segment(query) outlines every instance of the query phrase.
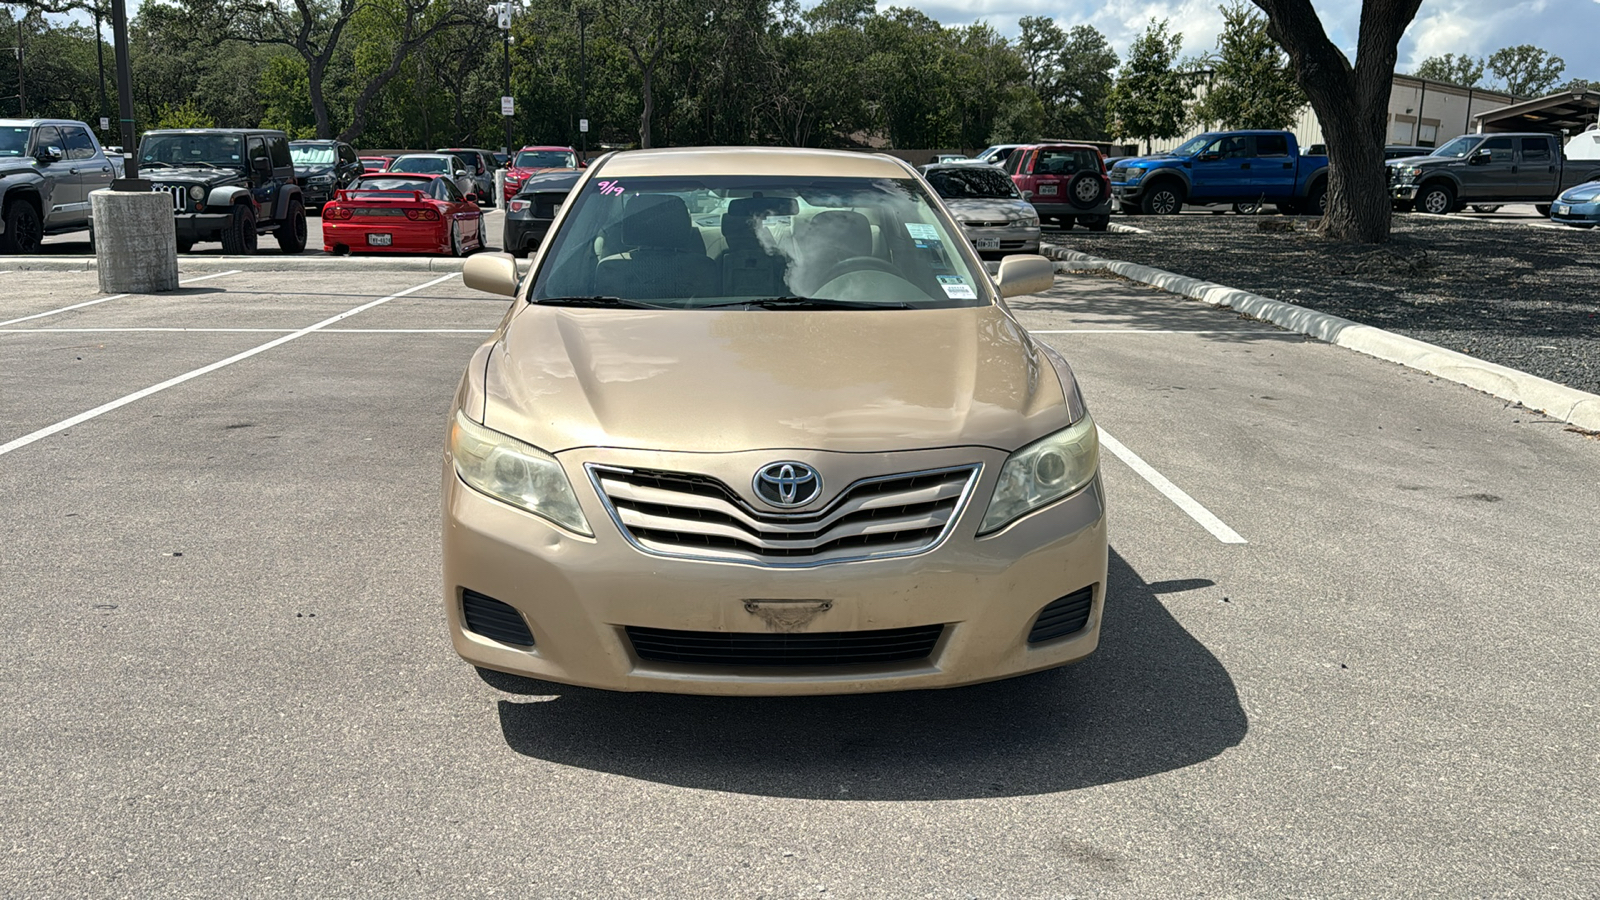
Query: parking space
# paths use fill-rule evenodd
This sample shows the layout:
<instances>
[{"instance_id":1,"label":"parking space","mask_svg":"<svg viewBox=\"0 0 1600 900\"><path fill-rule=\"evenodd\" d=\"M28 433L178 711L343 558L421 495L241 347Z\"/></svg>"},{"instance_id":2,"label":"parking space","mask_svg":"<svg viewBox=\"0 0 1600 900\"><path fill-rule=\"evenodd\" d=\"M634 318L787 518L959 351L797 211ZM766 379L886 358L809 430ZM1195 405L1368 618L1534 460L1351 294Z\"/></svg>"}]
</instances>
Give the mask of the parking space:
<instances>
[{"instance_id":1,"label":"parking space","mask_svg":"<svg viewBox=\"0 0 1600 900\"><path fill-rule=\"evenodd\" d=\"M366 271L346 275L241 271L161 296L129 296L0 327L0 637L5 734L7 882L18 895L395 895L891 897L1566 895L1600 880L1594 852L1597 712L1589 696L1600 633L1588 587L1600 579L1600 536L1584 486L1600 481L1600 443L1472 391L1112 278L1063 276L1050 293L1013 302L1021 320L1072 362L1108 443L1102 462L1112 513L1110 596L1101 649L1085 664L1021 679L938 693L775 700L624 695L480 678L450 651L439 605L439 470L448 405L468 355L505 313L506 301L467 290L455 275ZM30 273L0 298L0 322L95 300L93 274Z\"/></svg>"}]
</instances>

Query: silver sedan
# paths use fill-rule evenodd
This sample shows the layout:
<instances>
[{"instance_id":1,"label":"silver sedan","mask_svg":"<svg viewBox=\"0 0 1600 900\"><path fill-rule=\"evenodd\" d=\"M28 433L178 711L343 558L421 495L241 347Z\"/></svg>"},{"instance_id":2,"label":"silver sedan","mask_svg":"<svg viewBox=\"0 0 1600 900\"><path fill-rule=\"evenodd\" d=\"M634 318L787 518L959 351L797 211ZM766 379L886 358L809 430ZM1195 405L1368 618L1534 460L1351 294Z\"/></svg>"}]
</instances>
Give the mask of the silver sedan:
<instances>
[{"instance_id":1,"label":"silver sedan","mask_svg":"<svg viewBox=\"0 0 1600 900\"><path fill-rule=\"evenodd\" d=\"M978 165L944 164L923 166L923 174L973 245L982 254L1019 253L1036 253L1040 246L1040 221L1038 211L1023 198L1013 181L1000 168Z\"/></svg>"}]
</instances>

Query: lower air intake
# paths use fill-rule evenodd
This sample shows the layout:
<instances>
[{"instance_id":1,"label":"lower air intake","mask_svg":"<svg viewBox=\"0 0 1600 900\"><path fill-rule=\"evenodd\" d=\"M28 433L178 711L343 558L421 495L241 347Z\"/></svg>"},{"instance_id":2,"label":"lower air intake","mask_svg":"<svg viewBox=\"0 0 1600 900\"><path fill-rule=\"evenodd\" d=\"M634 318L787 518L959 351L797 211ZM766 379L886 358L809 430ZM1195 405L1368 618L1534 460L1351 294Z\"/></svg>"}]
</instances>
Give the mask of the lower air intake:
<instances>
[{"instance_id":1,"label":"lower air intake","mask_svg":"<svg viewBox=\"0 0 1600 900\"><path fill-rule=\"evenodd\" d=\"M532 648L535 641L525 621L517 610L507 604L471 590L464 590L462 596L462 610L466 630L484 637L509 645Z\"/></svg>"},{"instance_id":2,"label":"lower air intake","mask_svg":"<svg viewBox=\"0 0 1600 900\"><path fill-rule=\"evenodd\" d=\"M1054 601L1042 609L1038 615L1028 637L1028 644L1040 643L1075 633L1083 629L1088 624L1093 602L1093 586L1081 589Z\"/></svg>"},{"instance_id":3,"label":"lower air intake","mask_svg":"<svg viewBox=\"0 0 1600 900\"><path fill-rule=\"evenodd\" d=\"M942 624L906 628L868 631L780 634L762 633L694 632L628 626L626 631L637 655L646 661L701 665L769 667L870 665L925 659L930 655L942 631Z\"/></svg>"}]
</instances>

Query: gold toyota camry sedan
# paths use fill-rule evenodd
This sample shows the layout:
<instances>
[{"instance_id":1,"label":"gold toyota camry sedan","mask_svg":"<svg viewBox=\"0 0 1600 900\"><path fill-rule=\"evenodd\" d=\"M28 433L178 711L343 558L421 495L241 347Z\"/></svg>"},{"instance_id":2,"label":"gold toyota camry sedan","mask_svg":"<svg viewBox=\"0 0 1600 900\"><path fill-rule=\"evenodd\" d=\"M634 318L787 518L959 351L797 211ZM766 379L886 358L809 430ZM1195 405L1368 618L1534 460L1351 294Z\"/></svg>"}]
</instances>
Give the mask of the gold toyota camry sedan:
<instances>
[{"instance_id":1,"label":"gold toyota camry sedan","mask_svg":"<svg viewBox=\"0 0 1600 900\"><path fill-rule=\"evenodd\" d=\"M1105 597L1107 538L1096 429L1068 364L1019 325L1002 298L1049 288L1052 264L1037 256L1009 256L992 278L925 182L905 163L887 156L827 151L747 148L637 151L602 156L573 189L525 278L502 253L471 257L463 273L468 286L515 297L496 333L473 354L456 396L443 463L443 584L447 622L456 652L478 667L603 689L714 694L823 694L947 687L1013 676L1078 661L1096 649Z\"/></svg>"}]
</instances>

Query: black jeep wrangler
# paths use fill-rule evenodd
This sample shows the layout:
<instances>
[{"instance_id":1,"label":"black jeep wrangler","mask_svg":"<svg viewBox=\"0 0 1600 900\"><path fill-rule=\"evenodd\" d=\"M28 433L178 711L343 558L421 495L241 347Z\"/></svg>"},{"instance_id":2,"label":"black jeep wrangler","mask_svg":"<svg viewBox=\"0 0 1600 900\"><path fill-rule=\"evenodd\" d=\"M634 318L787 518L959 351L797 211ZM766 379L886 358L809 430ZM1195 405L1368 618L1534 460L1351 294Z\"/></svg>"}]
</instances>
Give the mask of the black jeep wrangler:
<instances>
[{"instance_id":1,"label":"black jeep wrangler","mask_svg":"<svg viewBox=\"0 0 1600 900\"><path fill-rule=\"evenodd\" d=\"M259 233L271 233L285 253L299 253L305 248L307 236L306 213L301 189L297 183L287 137L282 131L255 129L188 129L151 131L142 136L137 156L139 175L153 182L155 191L171 195L174 208L178 251L187 252L200 241L220 241L228 254L254 254Z\"/></svg>"}]
</instances>

